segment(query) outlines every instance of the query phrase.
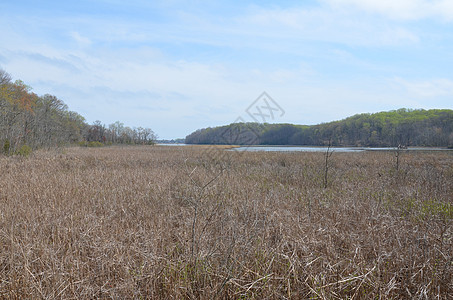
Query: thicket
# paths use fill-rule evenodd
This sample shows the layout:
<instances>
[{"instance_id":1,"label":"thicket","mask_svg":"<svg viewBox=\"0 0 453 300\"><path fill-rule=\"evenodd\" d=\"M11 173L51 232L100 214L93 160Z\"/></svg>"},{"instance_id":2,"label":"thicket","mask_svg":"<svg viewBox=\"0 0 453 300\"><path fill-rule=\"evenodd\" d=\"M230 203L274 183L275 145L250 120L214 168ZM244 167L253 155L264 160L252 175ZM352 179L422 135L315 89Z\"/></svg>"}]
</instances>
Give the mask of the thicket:
<instances>
[{"instance_id":1,"label":"thicket","mask_svg":"<svg viewBox=\"0 0 453 300\"><path fill-rule=\"evenodd\" d=\"M419 110L405 109L400 109L392 111L369 114L360 114L338 121L311 126L286 124L237 123L219 127L197 130L186 137L186 144L217 144L258 145L304 145L327 146L330 142L332 146L350 146L383 147L403 145L410 146L432 146L449 147L453 146L453 110L445 109Z\"/></svg>"}]
</instances>

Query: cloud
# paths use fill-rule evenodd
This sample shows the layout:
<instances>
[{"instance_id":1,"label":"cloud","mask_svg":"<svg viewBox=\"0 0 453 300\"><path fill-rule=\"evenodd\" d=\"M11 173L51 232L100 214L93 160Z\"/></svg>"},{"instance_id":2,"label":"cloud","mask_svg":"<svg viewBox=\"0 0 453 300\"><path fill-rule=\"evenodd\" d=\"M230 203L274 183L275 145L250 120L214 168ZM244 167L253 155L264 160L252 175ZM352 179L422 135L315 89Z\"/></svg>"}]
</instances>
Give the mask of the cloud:
<instances>
[{"instance_id":1,"label":"cloud","mask_svg":"<svg viewBox=\"0 0 453 300\"><path fill-rule=\"evenodd\" d=\"M413 45L420 41L418 34L403 26L384 22L376 18L359 14L353 14L348 11L339 11L330 7L301 8L295 7L289 8L258 8L246 15L242 16L239 22L243 35L258 36L265 39L270 38L281 42L287 49L289 43L296 44L303 44L309 42L316 42L333 43L351 46L382 47L405 45Z\"/></svg>"},{"instance_id":2,"label":"cloud","mask_svg":"<svg viewBox=\"0 0 453 300\"><path fill-rule=\"evenodd\" d=\"M417 20L427 18L441 18L448 21L453 21L453 1L449 0L324 0L325 3L337 8L350 8L352 7L372 13L376 13L397 20Z\"/></svg>"},{"instance_id":3,"label":"cloud","mask_svg":"<svg viewBox=\"0 0 453 300\"><path fill-rule=\"evenodd\" d=\"M397 84L401 86L411 95L420 98L437 98L446 96L453 97L453 80L448 79L444 78L427 80L417 80L419 81L412 80L408 80L400 78L395 78L394 81Z\"/></svg>"},{"instance_id":4,"label":"cloud","mask_svg":"<svg viewBox=\"0 0 453 300\"><path fill-rule=\"evenodd\" d=\"M23 57L25 59L36 62L37 63L46 65L54 67L59 69L63 69L67 70L71 72L80 72L80 69L77 63L72 62L70 58L63 59L52 57L46 56L42 54L38 53L28 52L24 52L20 53L19 51L18 55Z\"/></svg>"},{"instance_id":5,"label":"cloud","mask_svg":"<svg viewBox=\"0 0 453 300\"><path fill-rule=\"evenodd\" d=\"M451 91L451 81L429 79L449 76L436 74L440 68L425 68L438 62L451 47L446 40L449 28L438 22L429 24L440 37L427 47L426 28L420 23L399 21L439 16L428 2L421 0L395 2L385 1L324 0L318 5L290 5L206 4L199 2L179 6L180 0L174 0L173 4L149 2L142 0L134 1L133 8L118 0L104 0L113 8L107 12L94 9L88 13L60 12L50 18L44 6L45 16L35 12L31 6L29 13L17 9L0 13L0 26L7 29L0 39L0 61L4 69L34 87L37 94L52 93L65 101L71 109L80 112L90 122L98 119L107 124L119 120L130 126L151 126L161 137L181 137L200 127L214 126L233 122L265 89L287 112L282 122L307 123L313 124L341 118L359 112L394 109L401 107L426 106L435 97L446 97ZM413 81L407 74L424 72L425 80ZM434 2L445 6L443 16L448 17L449 5L445 0ZM452 65L446 57L441 72Z\"/></svg>"},{"instance_id":6,"label":"cloud","mask_svg":"<svg viewBox=\"0 0 453 300\"><path fill-rule=\"evenodd\" d=\"M89 38L81 36L80 33L76 32L71 32L70 35L79 45L84 46L89 46L93 43L92 42Z\"/></svg>"}]
</instances>

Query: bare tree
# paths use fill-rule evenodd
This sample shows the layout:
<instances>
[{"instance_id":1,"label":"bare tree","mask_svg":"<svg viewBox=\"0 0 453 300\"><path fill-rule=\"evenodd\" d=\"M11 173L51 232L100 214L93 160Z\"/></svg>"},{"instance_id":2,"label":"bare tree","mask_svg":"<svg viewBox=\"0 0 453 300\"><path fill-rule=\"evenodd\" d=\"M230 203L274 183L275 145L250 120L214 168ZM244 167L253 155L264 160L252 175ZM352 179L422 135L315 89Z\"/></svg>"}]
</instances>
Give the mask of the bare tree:
<instances>
[{"instance_id":1,"label":"bare tree","mask_svg":"<svg viewBox=\"0 0 453 300\"><path fill-rule=\"evenodd\" d=\"M0 69L0 86L1 86L11 83L12 78L11 78L10 74L9 74L5 71L2 69Z\"/></svg>"},{"instance_id":2,"label":"bare tree","mask_svg":"<svg viewBox=\"0 0 453 300\"><path fill-rule=\"evenodd\" d=\"M395 155L396 161L395 160L396 165L396 169L397 171L399 170L400 158L400 154L402 151L407 149L407 146L400 144L399 144L395 151Z\"/></svg>"},{"instance_id":3,"label":"bare tree","mask_svg":"<svg viewBox=\"0 0 453 300\"><path fill-rule=\"evenodd\" d=\"M110 141L115 144L119 142L120 142L120 138L124 130L124 124L118 121L116 121L116 122L109 125L108 130L109 128Z\"/></svg>"},{"instance_id":4,"label":"bare tree","mask_svg":"<svg viewBox=\"0 0 453 300\"><path fill-rule=\"evenodd\" d=\"M107 127L99 121L95 121L92 125L88 125L83 117L75 112L69 111L67 105L55 96L47 94L40 97L31 91L31 87L19 80L12 82L11 76L0 68L0 147L5 154L15 153L18 148L26 145L33 148L52 147L82 141L106 143L153 144L157 137L151 129L140 127L132 129L117 121Z\"/></svg>"}]
</instances>

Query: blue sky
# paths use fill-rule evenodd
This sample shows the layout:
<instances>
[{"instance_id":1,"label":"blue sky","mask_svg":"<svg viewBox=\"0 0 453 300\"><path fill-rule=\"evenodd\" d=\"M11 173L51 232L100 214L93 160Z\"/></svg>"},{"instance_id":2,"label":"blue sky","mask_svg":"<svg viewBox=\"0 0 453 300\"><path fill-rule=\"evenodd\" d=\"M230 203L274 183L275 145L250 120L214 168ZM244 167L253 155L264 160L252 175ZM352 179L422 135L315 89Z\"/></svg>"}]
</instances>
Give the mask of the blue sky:
<instances>
[{"instance_id":1,"label":"blue sky","mask_svg":"<svg viewBox=\"0 0 453 300\"><path fill-rule=\"evenodd\" d=\"M41 1L1 0L0 5L0 66L16 79L23 79L39 95L50 93L63 100L71 109L80 113L91 123L97 119L108 125L118 120L130 126L150 127L162 138L184 137L196 129L228 124L241 117L248 122L245 110L265 90L285 111L285 115L273 121L300 124L315 124L344 118L357 113L385 111L401 108L453 108L453 0L346 0L292 1L146 1L142 0L64 1Z\"/></svg>"}]
</instances>

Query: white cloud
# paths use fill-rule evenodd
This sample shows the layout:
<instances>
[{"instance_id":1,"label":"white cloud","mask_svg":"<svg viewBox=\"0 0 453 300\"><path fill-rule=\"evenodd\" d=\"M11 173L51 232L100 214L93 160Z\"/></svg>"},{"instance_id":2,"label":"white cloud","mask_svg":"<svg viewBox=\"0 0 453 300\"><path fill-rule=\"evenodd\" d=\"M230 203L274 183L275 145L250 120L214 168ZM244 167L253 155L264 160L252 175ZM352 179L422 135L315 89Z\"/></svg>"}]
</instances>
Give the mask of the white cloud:
<instances>
[{"instance_id":1,"label":"white cloud","mask_svg":"<svg viewBox=\"0 0 453 300\"><path fill-rule=\"evenodd\" d=\"M71 37L79 44L82 46L88 46L92 44L92 42L89 38L81 36L80 33L74 31L70 33Z\"/></svg>"},{"instance_id":2,"label":"white cloud","mask_svg":"<svg viewBox=\"0 0 453 300\"><path fill-rule=\"evenodd\" d=\"M344 8L353 7L373 13L384 15L393 19L404 20L416 20L426 18L441 18L449 21L453 20L453 1L449 0L322 0L336 8Z\"/></svg>"},{"instance_id":3,"label":"white cloud","mask_svg":"<svg viewBox=\"0 0 453 300\"><path fill-rule=\"evenodd\" d=\"M288 48L289 42L302 44L315 41L341 44L352 46L381 47L405 45L412 45L417 43L421 40L416 33L399 25L391 24L369 16L365 16L360 14L355 14L349 11L339 11L335 9L323 7L321 8L317 7L312 9L302 8L289 8L285 9L275 8L269 9L259 8L242 17L237 25L241 30L241 35L259 36L265 39L270 38L281 41Z\"/></svg>"},{"instance_id":4,"label":"white cloud","mask_svg":"<svg viewBox=\"0 0 453 300\"><path fill-rule=\"evenodd\" d=\"M448 79L444 78L427 80L408 80L401 78L395 78L394 81L397 84L401 86L411 95L415 97L422 98L432 98L448 96L453 99L453 80Z\"/></svg>"},{"instance_id":5,"label":"white cloud","mask_svg":"<svg viewBox=\"0 0 453 300\"><path fill-rule=\"evenodd\" d=\"M425 54L426 44L423 26L413 26L381 17L381 14L404 20L439 15L431 8L443 6L445 19L451 9L448 1L437 1L437 6L425 6L429 2L420 0L395 2L385 1L324 0L328 5L291 7L265 6L241 6L238 13L224 15L198 7L183 12L166 11L171 17L159 19L127 18L93 15L56 16L52 18L32 17L25 25L16 21L16 17L5 14L0 19L0 27L8 28L0 38L0 58L4 69L34 87L37 94L48 93L55 94L91 122L98 119L106 123L120 120L128 125L152 127L161 137L180 137L200 127L213 126L233 122L264 89L288 112L281 122L310 123L326 122L360 112L395 109L402 107L426 107L434 97L445 97L453 93L452 80L432 80L428 78L443 77L430 70L424 82L398 78L390 82L384 79L407 71L409 63L417 71L430 64L429 57L411 61L405 55L415 49ZM445 37L445 29L436 24L440 36ZM434 47L448 49L450 45L443 43ZM406 60L401 63L393 50ZM433 52L429 49L431 57L444 52Z\"/></svg>"}]
</instances>

